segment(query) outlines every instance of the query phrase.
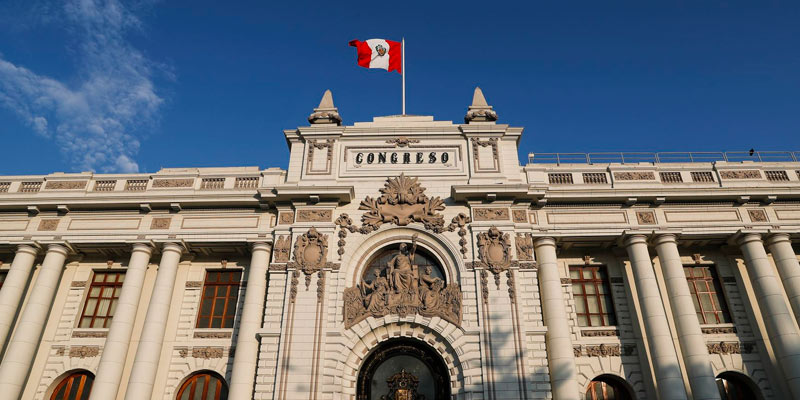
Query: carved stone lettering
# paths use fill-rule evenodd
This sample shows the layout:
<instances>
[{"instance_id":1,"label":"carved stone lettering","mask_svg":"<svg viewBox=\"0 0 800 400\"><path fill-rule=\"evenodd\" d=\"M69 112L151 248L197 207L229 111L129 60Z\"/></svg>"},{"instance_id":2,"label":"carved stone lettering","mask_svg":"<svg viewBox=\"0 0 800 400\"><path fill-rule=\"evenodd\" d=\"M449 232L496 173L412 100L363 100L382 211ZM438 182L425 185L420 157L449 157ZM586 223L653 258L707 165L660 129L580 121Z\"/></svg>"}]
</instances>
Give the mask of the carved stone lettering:
<instances>
[{"instance_id":1,"label":"carved stone lettering","mask_svg":"<svg viewBox=\"0 0 800 400\"><path fill-rule=\"evenodd\" d=\"M615 172L614 175L615 180L623 181L638 180L655 180L655 176L654 172L648 172Z\"/></svg>"},{"instance_id":2,"label":"carved stone lettering","mask_svg":"<svg viewBox=\"0 0 800 400\"><path fill-rule=\"evenodd\" d=\"M41 220L38 227L38 231L56 231L59 223L59 219L44 219L42 220Z\"/></svg>"},{"instance_id":3,"label":"carved stone lettering","mask_svg":"<svg viewBox=\"0 0 800 400\"><path fill-rule=\"evenodd\" d=\"M363 278L356 287L346 288L344 294L344 326L348 328L370 316L377 317L393 314L403 317L416 314L428 317L437 316L459 326L461 322L462 294L458 285L454 283L447 284L444 280L432 276L430 266L421 272L413 262L416 249L416 234L410 247L407 243L402 243L396 255L384 266L375 270L375 277L370 283Z\"/></svg>"},{"instance_id":4,"label":"carved stone lettering","mask_svg":"<svg viewBox=\"0 0 800 400\"><path fill-rule=\"evenodd\" d=\"M70 190L83 189L86 187L87 181L47 181L44 189L53 190Z\"/></svg>"},{"instance_id":5,"label":"carved stone lettering","mask_svg":"<svg viewBox=\"0 0 800 400\"><path fill-rule=\"evenodd\" d=\"M720 171L720 176L724 179L760 179L762 178L761 174L759 170L729 170L725 171Z\"/></svg>"},{"instance_id":6,"label":"carved stone lettering","mask_svg":"<svg viewBox=\"0 0 800 400\"><path fill-rule=\"evenodd\" d=\"M493 221L502 220L504 221L509 220L509 210L506 208L476 208L473 212L475 221Z\"/></svg>"},{"instance_id":7,"label":"carved stone lettering","mask_svg":"<svg viewBox=\"0 0 800 400\"><path fill-rule=\"evenodd\" d=\"M188 188L194 185L194 178L189 178L187 179L154 179L152 186L154 188Z\"/></svg>"},{"instance_id":8,"label":"carved stone lettering","mask_svg":"<svg viewBox=\"0 0 800 400\"><path fill-rule=\"evenodd\" d=\"M274 256L274 262L279 263L284 263L289 261L290 255L290 250L291 240L288 235L282 235L277 238L275 245L273 246Z\"/></svg>"},{"instance_id":9,"label":"carved stone lettering","mask_svg":"<svg viewBox=\"0 0 800 400\"><path fill-rule=\"evenodd\" d=\"M281 225L289 225L293 223L294 221L294 213L290 211L284 211L279 213L278 223Z\"/></svg>"},{"instance_id":10,"label":"carved stone lettering","mask_svg":"<svg viewBox=\"0 0 800 400\"><path fill-rule=\"evenodd\" d=\"M330 222L332 219L332 210L297 210L297 222Z\"/></svg>"},{"instance_id":11,"label":"carved stone lettering","mask_svg":"<svg viewBox=\"0 0 800 400\"><path fill-rule=\"evenodd\" d=\"M156 230L157 229L169 229L169 228L171 224L171 218L154 218L151 223L150 229Z\"/></svg>"},{"instance_id":12,"label":"carved stone lettering","mask_svg":"<svg viewBox=\"0 0 800 400\"><path fill-rule=\"evenodd\" d=\"M645 211L643 212L636 212L637 220L640 225L651 225L656 224L656 218L654 213L649 211Z\"/></svg>"},{"instance_id":13,"label":"carved stone lettering","mask_svg":"<svg viewBox=\"0 0 800 400\"><path fill-rule=\"evenodd\" d=\"M533 260L533 240L532 235L528 233L524 234L517 233L515 243L516 244L517 256L518 260L523 261L529 261Z\"/></svg>"}]
</instances>

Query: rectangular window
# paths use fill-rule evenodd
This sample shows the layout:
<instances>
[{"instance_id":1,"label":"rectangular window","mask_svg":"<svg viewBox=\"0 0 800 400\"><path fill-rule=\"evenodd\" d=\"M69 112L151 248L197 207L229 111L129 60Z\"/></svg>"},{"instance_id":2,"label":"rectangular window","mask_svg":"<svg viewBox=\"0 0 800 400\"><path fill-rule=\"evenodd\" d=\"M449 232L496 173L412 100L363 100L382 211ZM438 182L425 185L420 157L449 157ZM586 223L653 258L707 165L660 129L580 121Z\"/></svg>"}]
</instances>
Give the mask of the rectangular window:
<instances>
[{"instance_id":1,"label":"rectangular window","mask_svg":"<svg viewBox=\"0 0 800 400\"><path fill-rule=\"evenodd\" d=\"M89 289L89 293L84 306L79 326L81 328L108 328L111 323L121 290L125 275L124 272L95 272Z\"/></svg>"},{"instance_id":2,"label":"rectangular window","mask_svg":"<svg viewBox=\"0 0 800 400\"><path fill-rule=\"evenodd\" d=\"M570 275L577 316L579 326L586 327L616 325L616 321L607 272L605 266L570 266Z\"/></svg>"},{"instance_id":3,"label":"rectangular window","mask_svg":"<svg viewBox=\"0 0 800 400\"><path fill-rule=\"evenodd\" d=\"M197 328L232 328L236 311L240 282L242 274L241 270L235 270L233 271L208 271L204 283L202 297L196 325Z\"/></svg>"},{"instance_id":4,"label":"rectangular window","mask_svg":"<svg viewBox=\"0 0 800 400\"><path fill-rule=\"evenodd\" d=\"M720 283L713 266L684 266L684 270L700 324L708 324L729 323L731 320L726 304L722 296L722 291Z\"/></svg>"}]
</instances>

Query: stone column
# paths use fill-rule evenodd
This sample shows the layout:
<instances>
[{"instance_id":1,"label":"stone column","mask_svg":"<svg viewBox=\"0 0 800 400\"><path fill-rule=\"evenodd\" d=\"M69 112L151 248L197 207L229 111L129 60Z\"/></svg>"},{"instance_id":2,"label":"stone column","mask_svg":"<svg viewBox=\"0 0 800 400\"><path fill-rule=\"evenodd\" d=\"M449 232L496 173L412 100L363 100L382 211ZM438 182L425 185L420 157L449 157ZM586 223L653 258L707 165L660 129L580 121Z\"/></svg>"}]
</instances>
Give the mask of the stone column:
<instances>
[{"instance_id":1,"label":"stone column","mask_svg":"<svg viewBox=\"0 0 800 400\"><path fill-rule=\"evenodd\" d=\"M48 248L42 265L11 341L7 347L7 351L0 366L0 392L5 399L16 399L20 398L37 350L58 288L68 251L63 245L51 244Z\"/></svg>"},{"instance_id":2,"label":"stone column","mask_svg":"<svg viewBox=\"0 0 800 400\"><path fill-rule=\"evenodd\" d=\"M236 352L233 363L229 396L232 399L252 399L253 395L256 369L258 360L259 342L255 334L261 326L264 313L266 290L266 277L271 247L271 243L253 243L251 260L247 275L247 284L236 345Z\"/></svg>"},{"instance_id":3,"label":"stone column","mask_svg":"<svg viewBox=\"0 0 800 400\"><path fill-rule=\"evenodd\" d=\"M681 349L694 399L720 399L705 339L702 333L677 246L675 234L663 234L656 237L655 244L664 278Z\"/></svg>"},{"instance_id":4,"label":"stone column","mask_svg":"<svg viewBox=\"0 0 800 400\"><path fill-rule=\"evenodd\" d=\"M536 240L534 244L538 270L538 274L544 322L547 328L546 337L546 345L552 392L554 400L575 399L581 399L577 382L577 372L564 298L557 264L556 243L553 238L545 237Z\"/></svg>"},{"instance_id":5,"label":"stone column","mask_svg":"<svg viewBox=\"0 0 800 400\"><path fill-rule=\"evenodd\" d=\"M147 269L152 252L152 248L146 244L138 243L133 245L132 252L121 291L102 354L90 395L90 400L103 400L116 398L122 376L131 337Z\"/></svg>"},{"instance_id":6,"label":"stone column","mask_svg":"<svg viewBox=\"0 0 800 400\"><path fill-rule=\"evenodd\" d=\"M184 248L176 243L165 243L163 250L153 290L148 307L140 339L125 396L125 400L138 400L151 398L154 383L162 350L162 346L174 288L178 265Z\"/></svg>"},{"instance_id":7,"label":"stone column","mask_svg":"<svg viewBox=\"0 0 800 400\"><path fill-rule=\"evenodd\" d=\"M797 329L791 313L784 300L781 284L768 258L760 235L755 233L748 233L739 238L739 246L744 256L747 269L759 307L762 313L766 331L784 375L787 385L790 389L793 398L800 398L800 334Z\"/></svg>"},{"instance_id":8,"label":"stone column","mask_svg":"<svg viewBox=\"0 0 800 400\"><path fill-rule=\"evenodd\" d=\"M38 251L35 247L27 245L19 245L12 264L0 291L0 349L1 351L12 329L13 323L24 294Z\"/></svg>"},{"instance_id":9,"label":"stone column","mask_svg":"<svg viewBox=\"0 0 800 400\"><path fill-rule=\"evenodd\" d=\"M789 299L790 304L794 312L795 319L800 323L800 265L792 247L790 238L788 234L782 233L770 236L766 242L771 253L784 287Z\"/></svg>"},{"instance_id":10,"label":"stone column","mask_svg":"<svg viewBox=\"0 0 800 400\"><path fill-rule=\"evenodd\" d=\"M624 242L628 253L632 269L640 307L653 365L659 400L676 399L688 399L676 351L671 334L648 249L647 241L645 236L636 234L627 237Z\"/></svg>"}]
</instances>

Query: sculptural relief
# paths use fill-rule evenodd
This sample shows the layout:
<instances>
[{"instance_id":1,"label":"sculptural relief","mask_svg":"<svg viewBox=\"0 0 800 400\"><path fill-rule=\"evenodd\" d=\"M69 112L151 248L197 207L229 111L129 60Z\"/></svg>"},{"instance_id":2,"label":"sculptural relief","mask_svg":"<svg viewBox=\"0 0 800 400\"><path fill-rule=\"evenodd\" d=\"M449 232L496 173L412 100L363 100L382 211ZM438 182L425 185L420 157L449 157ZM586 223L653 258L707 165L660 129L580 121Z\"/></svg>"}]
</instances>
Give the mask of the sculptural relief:
<instances>
[{"instance_id":1,"label":"sculptural relief","mask_svg":"<svg viewBox=\"0 0 800 400\"><path fill-rule=\"evenodd\" d=\"M462 296L459 286L453 283L448 284L441 278L434 276L432 268L427 266L421 270L415 262L417 246L417 235L413 235L411 244L402 243L397 251L385 265L377 266L354 287L345 289L344 298L344 319L346 329L369 316L378 317L390 314L396 314L402 317L413 314L418 314L429 317L437 316L459 326L461 320L461 310Z\"/></svg>"},{"instance_id":2,"label":"sculptural relief","mask_svg":"<svg viewBox=\"0 0 800 400\"><path fill-rule=\"evenodd\" d=\"M439 232L444 228L444 219L438 212L444 210L444 201L438 197L430 198L424 194L425 188L421 187L417 178L410 178L402 174L398 177L388 179L384 187L379 191L383 194L375 199L368 196L360 203L359 210L367 211L362 215L362 233L368 233L378 228L384 223L392 223L399 226L405 226L412 222L419 222L424 224L426 228Z\"/></svg>"},{"instance_id":3,"label":"sculptural relief","mask_svg":"<svg viewBox=\"0 0 800 400\"><path fill-rule=\"evenodd\" d=\"M277 238L275 245L273 246L274 256L274 262L288 262L289 258L290 245L291 239L286 235L282 235Z\"/></svg>"},{"instance_id":4,"label":"sculptural relief","mask_svg":"<svg viewBox=\"0 0 800 400\"><path fill-rule=\"evenodd\" d=\"M532 235L528 233L524 234L519 234L519 232L516 236L516 242L517 258L521 261L529 261L533 260L533 239Z\"/></svg>"},{"instance_id":5,"label":"sculptural relief","mask_svg":"<svg viewBox=\"0 0 800 400\"><path fill-rule=\"evenodd\" d=\"M297 237L293 251L294 260L288 263L288 267L300 269L308 276L326 267L334 267L327 262L327 251L328 249L327 236L322 234L312 227L304 234Z\"/></svg>"},{"instance_id":6,"label":"sculptural relief","mask_svg":"<svg viewBox=\"0 0 800 400\"><path fill-rule=\"evenodd\" d=\"M493 226L486 232L482 232L477 235L479 261L478 265L488 269L495 274L503 272L510 267L512 263L510 251L510 241L509 234L503 234L497 227Z\"/></svg>"}]
</instances>

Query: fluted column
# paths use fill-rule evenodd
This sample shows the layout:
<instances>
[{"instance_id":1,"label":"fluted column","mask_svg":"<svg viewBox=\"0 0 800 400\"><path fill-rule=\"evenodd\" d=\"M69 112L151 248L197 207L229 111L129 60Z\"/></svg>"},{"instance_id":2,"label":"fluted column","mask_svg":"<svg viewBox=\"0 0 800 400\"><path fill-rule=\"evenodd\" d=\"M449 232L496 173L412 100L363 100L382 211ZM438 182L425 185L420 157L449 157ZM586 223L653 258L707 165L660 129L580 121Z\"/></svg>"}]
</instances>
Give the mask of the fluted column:
<instances>
[{"instance_id":1,"label":"fluted column","mask_svg":"<svg viewBox=\"0 0 800 400\"><path fill-rule=\"evenodd\" d=\"M16 399L20 398L26 380L32 366L53 301L56 294L68 252L67 248L58 244L50 244L40 270L13 336L9 343L7 351L0 366L0 393L4 399Z\"/></svg>"},{"instance_id":2,"label":"fluted column","mask_svg":"<svg viewBox=\"0 0 800 400\"><path fill-rule=\"evenodd\" d=\"M706 343L699 322L677 246L675 234L661 234L654 239L660 265L664 278L681 349L694 399L720 399Z\"/></svg>"},{"instance_id":3,"label":"fluted column","mask_svg":"<svg viewBox=\"0 0 800 400\"><path fill-rule=\"evenodd\" d=\"M783 371L785 380L792 393L793 398L800 399L800 335L792 318L792 314L786 304L783 296L781 284L769 261L760 235L755 233L748 233L741 236L739 240L739 246L744 256L747 269L764 322L767 333L779 363Z\"/></svg>"},{"instance_id":4,"label":"fluted column","mask_svg":"<svg viewBox=\"0 0 800 400\"><path fill-rule=\"evenodd\" d=\"M35 247L27 245L19 245L15 256L0 292L0 350L2 349L12 329L13 322L23 297L38 251Z\"/></svg>"},{"instance_id":5,"label":"fluted column","mask_svg":"<svg viewBox=\"0 0 800 400\"><path fill-rule=\"evenodd\" d=\"M234 399L252 399L253 395L256 369L257 365L259 342L255 334L261 326L264 313L266 290L266 276L271 248L271 243L254 243L252 247L252 253L247 275L247 284L236 346L236 354L234 358L231 379L229 398Z\"/></svg>"},{"instance_id":6,"label":"fluted column","mask_svg":"<svg viewBox=\"0 0 800 400\"><path fill-rule=\"evenodd\" d=\"M103 400L116 398L124 367L143 286L148 265L153 249L147 244L133 244L132 252L121 291L114 314L91 391L90 400Z\"/></svg>"},{"instance_id":7,"label":"fluted column","mask_svg":"<svg viewBox=\"0 0 800 400\"><path fill-rule=\"evenodd\" d=\"M176 243L166 243L163 248L160 262L153 290L148 307L139 343L126 392L125 400L138 400L151 398L155 378L158 368L174 287L179 262L184 248Z\"/></svg>"},{"instance_id":8,"label":"fluted column","mask_svg":"<svg viewBox=\"0 0 800 400\"><path fill-rule=\"evenodd\" d=\"M546 337L546 345L550 375L552 393L555 400L573 399L580 399L577 381L577 373L564 298L557 264L556 243L554 239L545 237L537 239L534 244L538 270L538 274L544 322L547 328Z\"/></svg>"},{"instance_id":9,"label":"fluted column","mask_svg":"<svg viewBox=\"0 0 800 400\"><path fill-rule=\"evenodd\" d=\"M652 359L659 400L676 399L688 399L677 355L672 338L648 249L647 241L645 235L631 235L624 240L631 264L646 334Z\"/></svg>"},{"instance_id":10,"label":"fluted column","mask_svg":"<svg viewBox=\"0 0 800 400\"><path fill-rule=\"evenodd\" d=\"M781 233L770 236L766 242L772 255L785 290L788 296L796 321L800 324L800 265L792 247L790 238L788 234Z\"/></svg>"}]
</instances>

